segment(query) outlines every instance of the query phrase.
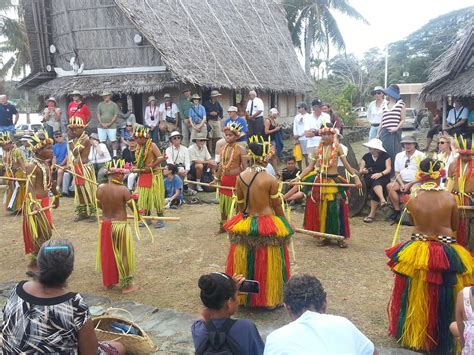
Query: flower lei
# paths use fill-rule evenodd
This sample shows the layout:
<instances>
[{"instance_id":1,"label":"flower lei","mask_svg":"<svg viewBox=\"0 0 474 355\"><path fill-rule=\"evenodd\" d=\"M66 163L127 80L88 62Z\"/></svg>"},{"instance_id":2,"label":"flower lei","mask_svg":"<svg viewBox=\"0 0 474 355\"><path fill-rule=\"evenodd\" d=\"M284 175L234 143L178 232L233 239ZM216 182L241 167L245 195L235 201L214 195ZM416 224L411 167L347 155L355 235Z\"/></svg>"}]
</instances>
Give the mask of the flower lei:
<instances>
[{"instance_id":1,"label":"flower lei","mask_svg":"<svg viewBox=\"0 0 474 355\"><path fill-rule=\"evenodd\" d=\"M319 165L319 166L322 171L326 171L329 167L333 165L337 157L337 147L336 142L332 143L331 149L331 153L329 159L326 159L326 164L325 162L324 151L326 147L324 145L322 141L318 146L317 157Z\"/></svg>"},{"instance_id":2,"label":"flower lei","mask_svg":"<svg viewBox=\"0 0 474 355\"><path fill-rule=\"evenodd\" d=\"M143 169L146 158L151 148L152 141L153 140L149 139L148 140L144 146L140 146L140 149L136 158L135 162L138 169Z\"/></svg>"},{"instance_id":3,"label":"flower lei","mask_svg":"<svg viewBox=\"0 0 474 355\"><path fill-rule=\"evenodd\" d=\"M229 149L229 144L226 144L223 155L222 160L222 172L224 173L230 166L233 160L234 156L235 153L238 147L237 144L235 144L231 147L232 151L231 151L229 159L227 159L228 154L227 153L228 147Z\"/></svg>"},{"instance_id":4,"label":"flower lei","mask_svg":"<svg viewBox=\"0 0 474 355\"><path fill-rule=\"evenodd\" d=\"M418 171L416 175L416 180L425 181L429 180L431 179L436 180L440 178L444 178L446 175L446 170L444 169L442 169L438 171L428 172Z\"/></svg>"},{"instance_id":5,"label":"flower lei","mask_svg":"<svg viewBox=\"0 0 474 355\"><path fill-rule=\"evenodd\" d=\"M45 162L37 158L34 158L33 160L40 169L42 171L43 179L43 187L44 191L48 191L50 187L51 183L51 170L49 170L49 175L47 172L47 167Z\"/></svg>"}]
</instances>

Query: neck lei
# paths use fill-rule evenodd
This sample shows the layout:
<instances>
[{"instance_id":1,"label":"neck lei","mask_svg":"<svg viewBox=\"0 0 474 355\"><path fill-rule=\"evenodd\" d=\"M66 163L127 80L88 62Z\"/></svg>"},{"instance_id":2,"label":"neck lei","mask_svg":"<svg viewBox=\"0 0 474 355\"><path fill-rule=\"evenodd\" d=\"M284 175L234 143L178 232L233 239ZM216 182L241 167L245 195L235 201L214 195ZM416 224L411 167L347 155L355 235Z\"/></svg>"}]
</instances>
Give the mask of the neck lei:
<instances>
[{"instance_id":1,"label":"neck lei","mask_svg":"<svg viewBox=\"0 0 474 355\"><path fill-rule=\"evenodd\" d=\"M318 155L317 157L319 165L321 171L327 171L329 167L333 166L336 159L337 153L337 147L335 142L334 142L330 145L324 145L322 141L319 145L318 150ZM328 151L330 151L330 154L328 158L328 155Z\"/></svg>"},{"instance_id":2,"label":"neck lei","mask_svg":"<svg viewBox=\"0 0 474 355\"><path fill-rule=\"evenodd\" d=\"M144 167L145 161L151 148L151 143L153 142L149 138L144 146L139 146L138 153L136 157L136 164L138 169L143 169Z\"/></svg>"},{"instance_id":3,"label":"neck lei","mask_svg":"<svg viewBox=\"0 0 474 355\"><path fill-rule=\"evenodd\" d=\"M117 179L111 179L110 182L117 185L123 185L123 181L121 181Z\"/></svg>"},{"instance_id":4,"label":"neck lei","mask_svg":"<svg viewBox=\"0 0 474 355\"><path fill-rule=\"evenodd\" d=\"M237 145L234 142L231 146L229 143L225 146L222 158L222 163L223 173L225 173L230 166L233 160ZM229 148L232 149L230 154L230 158L229 155L228 150Z\"/></svg>"},{"instance_id":5,"label":"neck lei","mask_svg":"<svg viewBox=\"0 0 474 355\"><path fill-rule=\"evenodd\" d=\"M43 187L44 191L48 191L50 187L51 177L51 171L48 167L45 161L42 160L38 158L34 158L33 160L42 172L43 178Z\"/></svg>"}]
</instances>

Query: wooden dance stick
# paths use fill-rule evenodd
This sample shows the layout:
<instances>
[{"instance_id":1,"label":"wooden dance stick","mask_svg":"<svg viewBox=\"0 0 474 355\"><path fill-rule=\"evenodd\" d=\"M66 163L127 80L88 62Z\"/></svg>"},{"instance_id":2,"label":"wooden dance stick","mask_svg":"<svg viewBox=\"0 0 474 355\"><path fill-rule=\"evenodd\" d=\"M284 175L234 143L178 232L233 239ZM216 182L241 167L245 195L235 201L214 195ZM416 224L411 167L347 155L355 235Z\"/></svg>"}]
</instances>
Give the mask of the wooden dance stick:
<instances>
[{"instance_id":1,"label":"wooden dance stick","mask_svg":"<svg viewBox=\"0 0 474 355\"><path fill-rule=\"evenodd\" d=\"M335 183L320 183L302 182L298 182L284 181L281 183L291 185L314 186L333 187L356 187L356 184L352 184L348 183L349 184L343 183L339 184Z\"/></svg>"},{"instance_id":2,"label":"wooden dance stick","mask_svg":"<svg viewBox=\"0 0 474 355\"><path fill-rule=\"evenodd\" d=\"M139 219L147 220L166 221L180 221L180 217L176 217L152 216L139 216ZM127 219L133 219L136 218L132 215L127 215ZM100 215L98 216L101 218L104 216Z\"/></svg>"},{"instance_id":3,"label":"wooden dance stick","mask_svg":"<svg viewBox=\"0 0 474 355\"><path fill-rule=\"evenodd\" d=\"M207 183L192 181L190 181L186 179L186 180L183 181L186 183L193 184L197 185L210 187L215 188L226 189L228 190L232 190L236 189L234 187L224 186L216 185Z\"/></svg>"},{"instance_id":4,"label":"wooden dance stick","mask_svg":"<svg viewBox=\"0 0 474 355\"><path fill-rule=\"evenodd\" d=\"M458 209L463 210L474 210L474 206L458 206Z\"/></svg>"},{"instance_id":5,"label":"wooden dance stick","mask_svg":"<svg viewBox=\"0 0 474 355\"><path fill-rule=\"evenodd\" d=\"M70 168L63 167L57 164L55 164L53 165L60 169L61 169L73 175L74 176L85 180L96 185L100 185L98 183L94 181L76 173L69 169Z\"/></svg>"},{"instance_id":6,"label":"wooden dance stick","mask_svg":"<svg viewBox=\"0 0 474 355\"><path fill-rule=\"evenodd\" d=\"M324 238L331 239L339 241L343 240L346 238L344 236L331 234L312 231L300 228L295 228L294 231L298 233L303 234L319 237Z\"/></svg>"},{"instance_id":7,"label":"wooden dance stick","mask_svg":"<svg viewBox=\"0 0 474 355\"><path fill-rule=\"evenodd\" d=\"M28 215L32 216L53 208L53 205L49 205L49 206L44 207L37 210L31 211L33 212L28 213Z\"/></svg>"},{"instance_id":8,"label":"wooden dance stick","mask_svg":"<svg viewBox=\"0 0 474 355\"><path fill-rule=\"evenodd\" d=\"M12 177L0 176L0 179L15 181L27 181L27 179L25 178L16 178Z\"/></svg>"}]
</instances>

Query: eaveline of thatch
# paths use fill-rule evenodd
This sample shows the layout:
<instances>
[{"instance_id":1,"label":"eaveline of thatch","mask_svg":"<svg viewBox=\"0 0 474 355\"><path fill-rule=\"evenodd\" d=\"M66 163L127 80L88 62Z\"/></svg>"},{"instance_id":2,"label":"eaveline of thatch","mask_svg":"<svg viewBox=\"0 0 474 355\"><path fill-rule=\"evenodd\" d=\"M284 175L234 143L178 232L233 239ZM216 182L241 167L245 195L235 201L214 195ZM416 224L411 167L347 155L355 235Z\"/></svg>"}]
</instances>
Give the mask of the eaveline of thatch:
<instances>
[{"instance_id":1,"label":"eaveline of thatch","mask_svg":"<svg viewBox=\"0 0 474 355\"><path fill-rule=\"evenodd\" d=\"M448 49L435 60L430 69L427 82L423 87L420 96L421 101L437 101L447 96L464 97L470 97L474 96L474 31L472 27L467 29L463 36L459 39L457 43Z\"/></svg>"}]
</instances>

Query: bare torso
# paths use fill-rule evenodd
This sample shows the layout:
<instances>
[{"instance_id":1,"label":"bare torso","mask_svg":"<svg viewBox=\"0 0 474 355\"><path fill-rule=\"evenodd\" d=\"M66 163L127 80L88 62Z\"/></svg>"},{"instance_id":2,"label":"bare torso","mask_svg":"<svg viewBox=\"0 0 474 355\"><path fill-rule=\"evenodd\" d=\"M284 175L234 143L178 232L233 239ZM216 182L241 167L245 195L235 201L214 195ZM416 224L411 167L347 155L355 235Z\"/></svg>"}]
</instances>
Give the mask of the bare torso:
<instances>
[{"instance_id":1,"label":"bare torso","mask_svg":"<svg viewBox=\"0 0 474 355\"><path fill-rule=\"evenodd\" d=\"M231 144L226 144L222 149L220 155L221 162L220 169L222 175L237 175L243 170L244 166L243 159L244 161L244 152L243 148L236 143Z\"/></svg>"},{"instance_id":2,"label":"bare torso","mask_svg":"<svg viewBox=\"0 0 474 355\"><path fill-rule=\"evenodd\" d=\"M34 162L26 167L27 174L31 177L31 185L28 192L32 192L34 198L43 198L48 197L49 192L51 187L51 172L50 168L47 164Z\"/></svg>"},{"instance_id":3,"label":"bare torso","mask_svg":"<svg viewBox=\"0 0 474 355\"><path fill-rule=\"evenodd\" d=\"M91 142L90 144L89 138L87 134L83 134L78 138L74 138L72 144L71 142L70 148L73 154L74 158L74 162L77 163L80 161L84 164L88 163L89 161L89 155L91 147Z\"/></svg>"},{"instance_id":4,"label":"bare torso","mask_svg":"<svg viewBox=\"0 0 474 355\"><path fill-rule=\"evenodd\" d=\"M332 144L327 145L323 144L321 151L318 146L314 151L316 162L315 160L315 165L319 168L321 172L327 173L329 175L338 175L338 157L344 155L342 148L338 143L334 143L334 147Z\"/></svg>"},{"instance_id":5,"label":"bare torso","mask_svg":"<svg viewBox=\"0 0 474 355\"><path fill-rule=\"evenodd\" d=\"M111 182L107 182L109 183L102 184L98 187L97 192L98 205L102 210L103 219L107 220L122 221L127 221L127 214L126 205L129 200L131 196L129 190L123 185L115 184Z\"/></svg>"},{"instance_id":6,"label":"bare torso","mask_svg":"<svg viewBox=\"0 0 474 355\"><path fill-rule=\"evenodd\" d=\"M474 193L474 174L468 177L470 168L471 170L474 163L472 159L470 160L461 160L460 165L460 169L465 177L464 188L464 193ZM450 165L448 174L453 181L453 192L460 192L458 177L456 177L456 168L457 167L459 156L454 163Z\"/></svg>"}]
</instances>

